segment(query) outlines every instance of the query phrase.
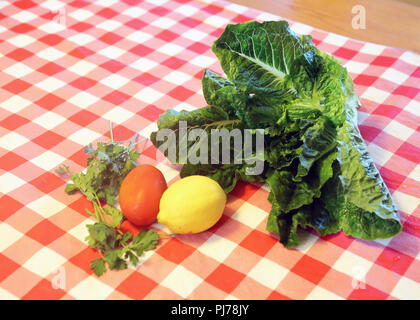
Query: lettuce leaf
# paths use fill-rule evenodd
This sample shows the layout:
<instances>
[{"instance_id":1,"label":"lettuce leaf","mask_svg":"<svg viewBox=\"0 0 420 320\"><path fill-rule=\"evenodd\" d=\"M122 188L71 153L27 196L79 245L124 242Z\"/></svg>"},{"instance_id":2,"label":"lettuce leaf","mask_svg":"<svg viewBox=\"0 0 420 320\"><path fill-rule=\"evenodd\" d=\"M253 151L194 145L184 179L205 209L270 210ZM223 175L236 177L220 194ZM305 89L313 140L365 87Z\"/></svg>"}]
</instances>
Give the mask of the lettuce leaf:
<instances>
[{"instance_id":1,"label":"lettuce leaf","mask_svg":"<svg viewBox=\"0 0 420 320\"><path fill-rule=\"evenodd\" d=\"M309 35L297 36L284 21L259 22L251 21L242 24L228 25L220 37L214 43L212 48L219 61L227 78L206 69L202 81L203 93L208 106L189 112L168 110L158 120L158 131L151 134L151 141L158 147L165 143L157 139L157 134L163 129L174 129L177 136L176 148L185 143L195 151L203 141L186 141L188 133L192 128L201 128L211 135L212 128L259 129L264 129L264 170L260 175L252 176L247 174L248 163L212 164L192 163L178 155L174 162L184 164L181 171L181 177L198 174L207 176L219 182L227 193L233 189L238 180L267 182L271 188L268 199L273 205L267 220L267 230L279 235L279 239L288 249L299 245L298 228L314 228L321 236L343 230L345 234L368 240L393 236L401 232L401 224L390 194L369 154L358 129L356 116L359 103L352 81L346 70L337 59L317 49ZM181 121L188 121L187 134L181 135L176 129ZM208 144L209 148L223 148L221 145Z\"/></svg>"}]
</instances>

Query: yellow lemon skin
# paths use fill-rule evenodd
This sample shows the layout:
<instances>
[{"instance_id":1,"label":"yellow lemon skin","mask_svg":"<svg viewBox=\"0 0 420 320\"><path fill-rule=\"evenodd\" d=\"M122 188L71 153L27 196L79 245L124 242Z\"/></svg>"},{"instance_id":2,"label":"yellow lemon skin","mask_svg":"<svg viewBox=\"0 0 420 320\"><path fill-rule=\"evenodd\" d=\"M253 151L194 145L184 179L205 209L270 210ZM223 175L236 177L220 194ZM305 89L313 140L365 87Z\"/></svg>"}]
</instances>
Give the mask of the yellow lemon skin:
<instances>
[{"instance_id":1,"label":"yellow lemon skin","mask_svg":"<svg viewBox=\"0 0 420 320\"><path fill-rule=\"evenodd\" d=\"M171 231L175 233L182 234L200 233L212 227L222 216L226 202L226 195L224 191L217 182L205 176L194 175L179 180L175 182L164 192L160 201L159 213L157 217L158 222L164 225Z\"/></svg>"}]
</instances>

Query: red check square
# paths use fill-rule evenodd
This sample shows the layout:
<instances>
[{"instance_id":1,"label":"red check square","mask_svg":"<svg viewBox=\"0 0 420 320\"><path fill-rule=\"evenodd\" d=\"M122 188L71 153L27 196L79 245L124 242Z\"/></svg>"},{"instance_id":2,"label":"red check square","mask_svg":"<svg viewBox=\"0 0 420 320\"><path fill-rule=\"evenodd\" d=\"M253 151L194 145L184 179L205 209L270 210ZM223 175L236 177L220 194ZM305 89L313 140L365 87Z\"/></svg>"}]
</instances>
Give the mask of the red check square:
<instances>
[{"instance_id":1,"label":"red check square","mask_svg":"<svg viewBox=\"0 0 420 320\"><path fill-rule=\"evenodd\" d=\"M265 256L270 249L277 243L276 239L270 235L257 230L254 230L239 244L243 247L261 256Z\"/></svg>"},{"instance_id":2,"label":"red check square","mask_svg":"<svg viewBox=\"0 0 420 320\"><path fill-rule=\"evenodd\" d=\"M315 284L317 284L323 279L325 275L331 268L331 267L325 264L306 255L301 258L291 270L293 272L305 279Z\"/></svg>"},{"instance_id":3,"label":"red check square","mask_svg":"<svg viewBox=\"0 0 420 320\"><path fill-rule=\"evenodd\" d=\"M184 101L192 96L195 92L188 89L182 86L178 86L169 92L168 93L170 96L181 101Z\"/></svg>"},{"instance_id":4,"label":"red check square","mask_svg":"<svg viewBox=\"0 0 420 320\"><path fill-rule=\"evenodd\" d=\"M414 258L403 253L395 250L391 248L387 247L383 251L377 259L375 263L384 267L389 270L396 272L402 275L405 273L414 260Z\"/></svg>"},{"instance_id":5,"label":"red check square","mask_svg":"<svg viewBox=\"0 0 420 320\"><path fill-rule=\"evenodd\" d=\"M0 126L1 126L11 131L12 131L29 122L31 121L28 119L17 114L13 114L0 121Z\"/></svg>"},{"instance_id":6,"label":"red check square","mask_svg":"<svg viewBox=\"0 0 420 320\"><path fill-rule=\"evenodd\" d=\"M69 118L69 120L83 127L85 127L94 121L100 118L98 115L87 110L83 110L81 111L76 113Z\"/></svg>"},{"instance_id":7,"label":"red check square","mask_svg":"<svg viewBox=\"0 0 420 320\"><path fill-rule=\"evenodd\" d=\"M0 168L7 171L10 171L15 168L27 161L26 159L20 156L13 152L9 152L2 156L0 158Z\"/></svg>"},{"instance_id":8,"label":"red check square","mask_svg":"<svg viewBox=\"0 0 420 320\"><path fill-rule=\"evenodd\" d=\"M36 101L35 102L35 103L44 108L48 110L51 110L55 108L59 105L66 101L65 100L51 93L46 95L40 99Z\"/></svg>"},{"instance_id":9,"label":"red check square","mask_svg":"<svg viewBox=\"0 0 420 320\"><path fill-rule=\"evenodd\" d=\"M177 264L179 264L191 254L194 252L195 248L192 247L174 238L173 238L168 241L156 251L159 254L167 260L171 261Z\"/></svg>"},{"instance_id":10,"label":"red check square","mask_svg":"<svg viewBox=\"0 0 420 320\"><path fill-rule=\"evenodd\" d=\"M140 83L145 86L149 86L161 80L161 79L156 77L149 73L145 72L134 78L133 77L133 81Z\"/></svg>"},{"instance_id":11,"label":"red check square","mask_svg":"<svg viewBox=\"0 0 420 320\"><path fill-rule=\"evenodd\" d=\"M413 162L414 163L418 163L420 159L420 148L410 143L406 142L404 142L395 153L400 156Z\"/></svg>"},{"instance_id":12,"label":"red check square","mask_svg":"<svg viewBox=\"0 0 420 320\"><path fill-rule=\"evenodd\" d=\"M380 66L389 67L394 64L397 59L392 57L384 56L377 56L371 63L371 64Z\"/></svg>"},{"instance_id":13,"label":"red check square","mask_svg":"<svg viewBox=\"0 0 420 320\"><path fill-rule=\"evenodd\" d=\"M74 256L70 259L68 260L71 262L75 265L89 274L93 274L93 272L90 268L91 261L99 258L100 256L99 252L89 247L86 248L86 249L82 251L78 254Z\"/></svg>"},{"instance_id":14,"label":"red check square","mask_svg":"<svg viewBox=\"0 0 420 320\"><path fill-rule=\"evenodd\" d=\"M267 300L290 300L292 299L276 291L273 291L267 298Z\"/></svg>"},{"instance_id":15,"label":"red check square","mask_svg":"<svg viewBox=\"0 0 420 320\"><path fill-rule=\"evenodd\" d=\"M82 77L78 78L69 83L71 85L76 88L80 90L86 90L94 86L94 85L98 82L94 80L86 77Z\"/></svg>"},{"instance_id":16,"label":"red check square","mask_svg":"<svg viewBox=\"0 0 420 320\"><path fill-rule=\"evenodd\" d=\"M159 117L164 111L161 109L160 109L154 105L150 105L148 106L147 106L138 112L139 115L151 121L156 121Z\"/></svg>"},{"instance_id":17,"label":"red check square","mask_svg":"<svg viewBox=\"0 0 420 320\"><path fill-rule=\"evenodd\" d=\"M141 20L136 18L137 19L132 19L125 24L132 29L139 30L147 26L147 23Z\"/></svg>"},{"instance_id":18,"label":"red check square","mask_svg":"<svg viewBox=\"0 0 420 320\"><path fill-rule=\"evenodd\" d=\"M353 290L351 294L346 298L349 300L384 300L388 298L389 294L383 292L367 284L361 283L360 284L360 288Z\"/></svg>"},{"instance_id":19,"label":"red check square","mask_svg":"<svg viewBox=\"0 0 420 320\"><path fill-rule=\"evenodd\" d=\"M65 70L65 68L53 62L48 62L38 69L37 70L37 71L47 75L50 76L51 76Z\"/></svg>"},{"instance_id":20,"label":"red check square","mask_svg":"<svg viewBox=\"0 0 420 320\"><path fill-rule=\"evenodd\" d=\"M66 232L59 228L54 224L52 223L48 220L46 219L41 222L28 231L26 235L37 241L43 245L46 246L60 237Z\"/></svg>"},{"instance_id":21,"label":"red check square","mask_svg":"<svg viewBox=\"0 0 420 320\"><path fill-rule=\"evenodd\" d=\"M65 139L64 137L52 131L47 131L44 133L32 140L35 143L41 146L46 149L50 149L55 146L61 142Z\"/></svg>"},{"instance_id":22,"label":"red check square","mask_svg":"<svg viewBox=\"0 0 420 320\"><path fill-rule=\"evenodd\" d=\"M30 87L31 85L31 84L25 81L19 79L15 79L17 80L12 81L7 84L3 86L3 89L15 94L18 94L24 91Z\"/></svg>"},{"instance_id":23,"label":"red check square","mask_svg":"<svg viewBox=\"0 0 420 320\"><path fill-rule=\"evenodd\" d=\"M0 199L0 221L4 221L13 214L24 206L24 205L8 195L3 195Z\"/></svg>"},{"instance_id":24,"label":"red check square","mask_svg":"<svg viewBox=\"0 0 420 320\"><path fill-rule=\"evenodd\" d=\"M117 72L125 68L127 65L119 61L110 59L112 60L109 60L100 65L99 66L111 72L112 73L119 73Z\"/></svg>"},{"instance_id":25,"label":"red check square","mask_svg":"<svg viewBox=\"0 0 420 320\"><path fill-rule=\"evenodd\" d=\"M59 288L54 288L52 282L46 279L43 279L27 293L22 297L22 300L57 300L63 297L66 293L63 289Z\"/></svg>"},{"instance_id":26,"label":"red check square","mask_svg":"<svg viewBox=\"0 0 420 320\"><path fill-rule=\"evenodd\" d=\"M36 29L36 27L30 24L25 23L21 23L17 25L16 26L11 28L10 30L16 33L27 33Z\"/></svg>"},{"instance_id":27,"label":"red check square","mask_svg":"<svg viewBox=\"0 0 420 320\"><path fill-rule=\"evenodd\" d=\"M49 34L45 36L40 38L39 41L40 41L51 46L55 46L57 45L64 40L64 38L58 35L54 34Z\"/></svg>"},{"instance_id":28,"label":"red check square","mask_svg":"<svg viewBox=\"0 0 420 320\"><path fill-rule=\"evenodd\" d=\"M0 267L1 265L0 272L0 283L20 267L17 263L10 259L6 256L1 253L0 254Z\"/></svg>"},{"instance_id":29,"label":"red check square","mask_svg":"<svg viewBox=\"0 0 420 320\"><path fill-rule=\"evenodd\" d=\"M217 288L222 290L230 294L239 284L244 278L245 274L237 271L222 263L206 278L206 281Z\"/></svg>"},{"instance_id":30,"label":"red check square","mask_svg":"<svg viewBox=\"0 0 420 320\"><path fill-rule=\"evenodd\" d=\"M142 299L155 288L158 284L154 281L148 277L138 272L133 272L130 276L125 279L116 289L117 290L131 298L138 300Z\"/></svg>"},{"instance_id":31,"label":"red check square","mask_svg":"<svg viewBox=\"0 0 420 320\"><path fill-rule=\"evenodd\" d=\"M65 184L65 181L52 172L46 172L31 181L29 182L44 193L49 193Z\"/></svg>"},{"instance_id":32,"label":"red check square","mask_svg":"<svg viewBox=\"0 0 420 320\"><path fill-rule=\"evenodd\" d=\"M37 6L37 4L30 0L19 0L21 1L16 1L12 2L13 5L23 10L27 10L36 6Z\"/></svg>"},{"instance_id":33,"label":"red check square","mask_svg":"<svg viewBox=\"0 0 420 320\"><path fill-rule=\"evenodd\" d=\"M20 61L22 61L34 55L33 53L25 49L21 48L18 48L6 54L6 56L19 62Z\"/></svg>"}]
</instances>

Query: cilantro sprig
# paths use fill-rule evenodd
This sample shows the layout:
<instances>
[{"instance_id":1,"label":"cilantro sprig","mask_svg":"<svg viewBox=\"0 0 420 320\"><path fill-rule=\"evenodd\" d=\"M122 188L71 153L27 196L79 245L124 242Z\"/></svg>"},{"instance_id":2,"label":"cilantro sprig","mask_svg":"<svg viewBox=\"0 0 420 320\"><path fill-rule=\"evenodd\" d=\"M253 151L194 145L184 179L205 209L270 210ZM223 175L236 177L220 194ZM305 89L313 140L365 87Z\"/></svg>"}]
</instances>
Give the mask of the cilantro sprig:
<instances>
[{"instance_id":1,"label":"cilantro sprig","mask_svg":"<svg viewBox=\"0 0 420 320\"><path fill-rule=\"evenodd\" d=\"M135 236L129 232L124 233L121 228L124 217L121 211L114 207L122 182L127 174L138 165L137 160L140 155L134 147L143 140L136 142L138 136L137 132L132 139L123 141L114 141L112 125L110 122L111 142L99 142L95 150L91 144L84 149L85 153L89 156L87 160L87 167L84 172L76 173L71 172L68 166L64 165L56 170L59 174L66 174L70 175L70 182L66 185L65 192L70 195L79 191L85 195L87 199L93 203L94 211L86 210L89 214L96 219L96 223L87 225L88 235L85 239L89 246L99 251L101 255L98 259L91 261L90 267L98 277L108 270L106 266L111 270L121 270L127 268L127 260L136 266L140 257L144 252L155 248L159 238L155 230L142 230ZM123 143L129 143L128 148Z\"/></svg>"}]
</instances>

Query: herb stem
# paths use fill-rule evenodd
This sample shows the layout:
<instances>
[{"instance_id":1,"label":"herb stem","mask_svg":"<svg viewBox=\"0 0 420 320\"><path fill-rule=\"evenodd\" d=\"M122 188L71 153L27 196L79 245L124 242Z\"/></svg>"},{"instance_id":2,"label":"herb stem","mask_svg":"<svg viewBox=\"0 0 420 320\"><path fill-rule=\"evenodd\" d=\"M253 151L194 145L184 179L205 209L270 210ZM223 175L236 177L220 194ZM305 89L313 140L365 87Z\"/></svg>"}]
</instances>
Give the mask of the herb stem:
<instances>
[{"instance_id":1,"label":"herb stem","mask_svg":"<svg viewBox=\"0 0 420 320\"><path fill-rule=\"evenodd\" d=\"M110 131L111 139L111 143L114 143L113 131L113 127L111 119L110 121Z\"/></svg>"}]
</instances>

